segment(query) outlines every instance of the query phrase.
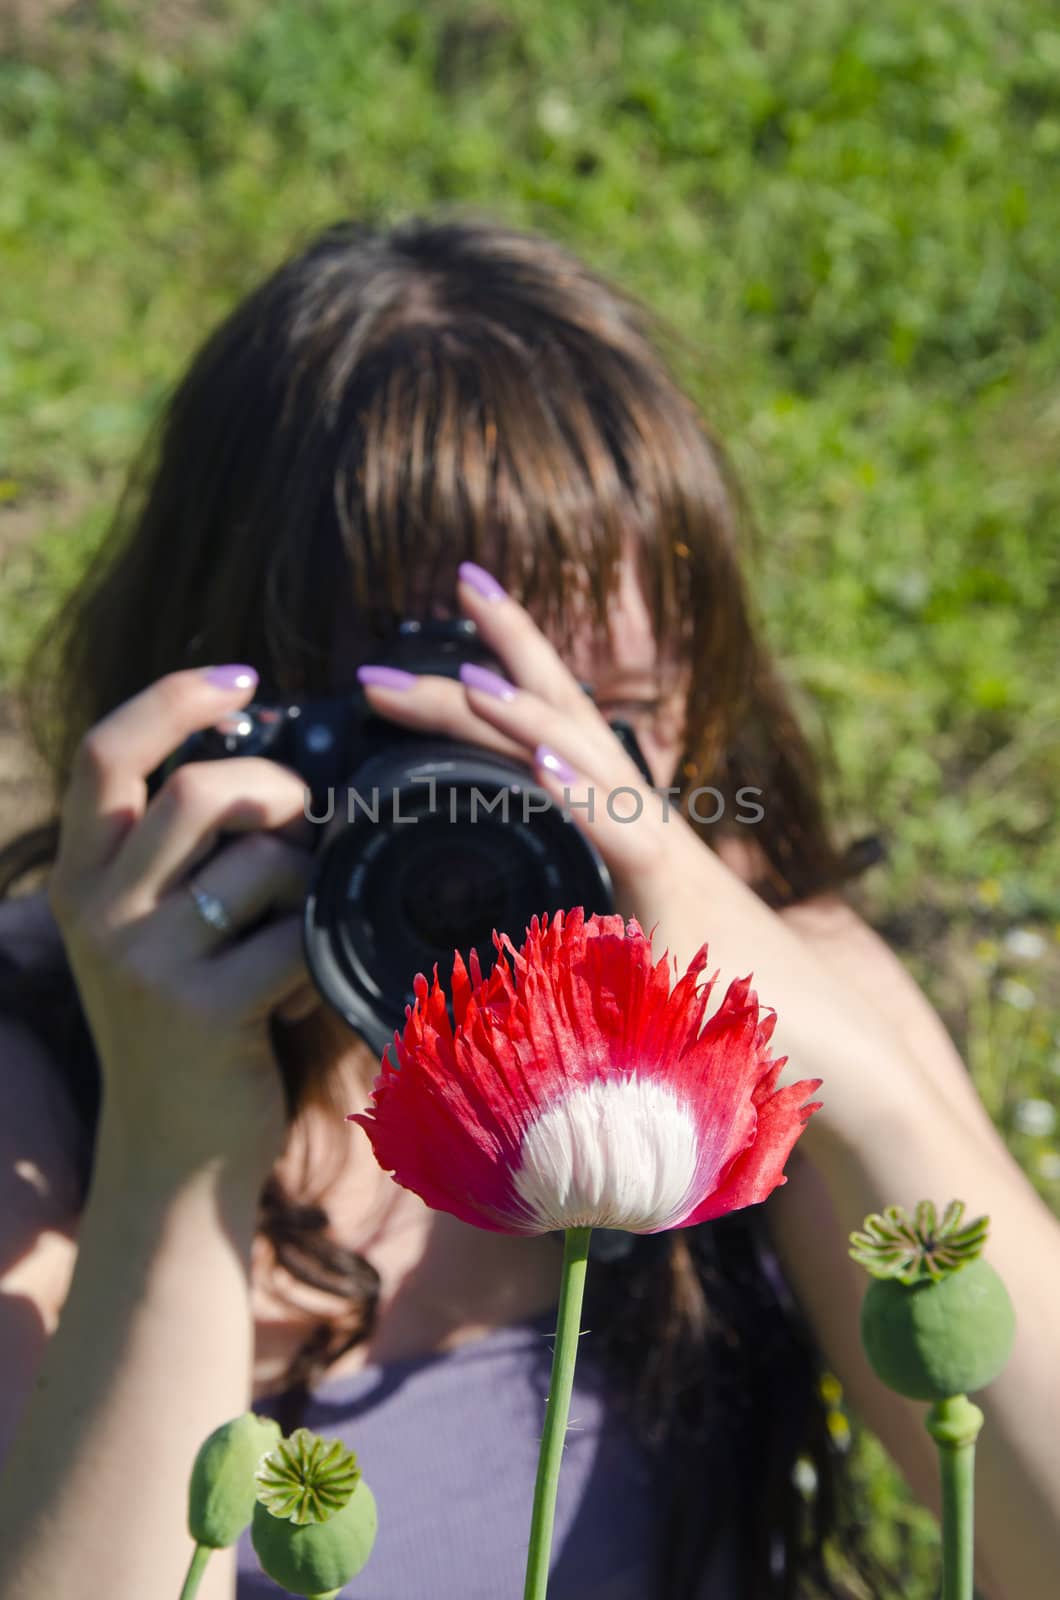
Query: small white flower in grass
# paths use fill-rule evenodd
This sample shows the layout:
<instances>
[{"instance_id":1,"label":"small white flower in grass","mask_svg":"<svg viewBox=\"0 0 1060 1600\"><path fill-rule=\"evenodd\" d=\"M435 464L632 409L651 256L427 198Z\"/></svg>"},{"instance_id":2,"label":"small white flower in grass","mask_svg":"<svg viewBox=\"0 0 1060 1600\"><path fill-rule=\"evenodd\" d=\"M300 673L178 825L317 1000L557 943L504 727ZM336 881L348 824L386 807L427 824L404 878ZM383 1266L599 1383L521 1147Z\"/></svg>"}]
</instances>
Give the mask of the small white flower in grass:
<instances>
[{"instance_id":1,"label":"small white flower in grass","mask_svg":"<svg viewBox=\"0 0 1060 1600\"><path fill-rule=\"evenodd\" d=\"M1005 954L1014 961L1032 963L1041 959L1045 953L1046 946L1044 938L1032 929L1017 927L1009 930L1003 937L1002 944Z\"/></svg>"},{"instance_id":2,"label":"small white flower in grass","mask_svg":"<svg viewBox=\"0 0 1060 1600\"><path fill-rule=\"evenodd\" d=\"M1016 978L1006 978L998 985L998 994L1003 1001L1017 1009L1023 1011L1031 1009L1035 1002L1035 995L1033 990L1026 984Z\"/></svg>"},{"instance_id":3,"label":"small white flower in grass","mask_svg":"<svg viewBox=\"0 0 1060 1600\"><path fill-rule=\"evenodd\" d=\"M566 97L553 90L544 94L537 103L536 114L539 126L547 133L555 137L564 137L574 132L578 125L578 117L575 108Z\"/></svg>"},{"instance_id":4,"label":"small white flower in grass","mask_svg":"<svg viewBox=\"0 0 1060 1600\"><path fill-rule=\"evenodd\" d=\"M1015 1109L1014 1122L1018 1131L1031 1136L1040 1137L1048 1137L1053 1131L1056 1125L1056 1112L1054 1106L1042 1099L1032 1098L1020 1101Z\"/></svg>"}]
</instances>

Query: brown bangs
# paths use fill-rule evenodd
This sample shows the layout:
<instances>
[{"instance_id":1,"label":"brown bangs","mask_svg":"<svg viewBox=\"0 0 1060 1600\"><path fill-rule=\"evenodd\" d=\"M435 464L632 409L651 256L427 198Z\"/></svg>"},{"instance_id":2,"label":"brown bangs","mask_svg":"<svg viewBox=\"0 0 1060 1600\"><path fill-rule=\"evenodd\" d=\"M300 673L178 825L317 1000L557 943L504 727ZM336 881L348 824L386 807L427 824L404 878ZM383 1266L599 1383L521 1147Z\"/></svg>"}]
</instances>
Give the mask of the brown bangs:
<instances>
[{"instance_id":1,"label":"brown bangs","mask_svg":"<svg viewBox=\"0 0 1060 1600\"><path fill-rule=\"evenodd\" d=\"M717 446L636 326L639 308L584 282L550 291L533 320L526 316L526 284L514 274L477 297L452 269L419 282L413 295L397 274L357 323L325 343L318 336L289 352L291 380L282 411L331 498L276 548L269 607L270 647L282 689L323 688L337 626L364 638L366 656L402 619L453 604L458 564L468 558L488 567L562 643L586 620L571 598L588 598L589 620L602 641L620 557L634 558L660 650L691 670L689 745L697 772L723 749L739 686L749 681L751 641L734 547L735 515ZM308 659L304 643L320 638L320 594L330 595L326 646Z\"/></svg>"}]
</instances>

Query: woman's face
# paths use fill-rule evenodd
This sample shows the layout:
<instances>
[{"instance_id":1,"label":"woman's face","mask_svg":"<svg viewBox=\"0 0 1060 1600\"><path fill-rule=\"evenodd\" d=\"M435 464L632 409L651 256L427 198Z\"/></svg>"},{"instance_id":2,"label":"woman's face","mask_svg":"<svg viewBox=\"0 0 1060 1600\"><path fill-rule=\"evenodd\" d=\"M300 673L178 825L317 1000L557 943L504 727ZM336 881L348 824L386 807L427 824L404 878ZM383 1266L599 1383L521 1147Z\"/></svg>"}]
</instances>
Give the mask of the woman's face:
<instances>
[{"instance_id":1,"label":"woman's face","mask_svg":"<svg viewBox=\"0 0 1060 1600\"><path fill-rule=\"evenodd\" d=\"M631 725L652 773L657 788L674 783L682 750L690 672L673 651L660 649L652 629L648 607L630 561L620 564L619 581L608 615L609 640L606 649L595 646L592 627L582 627L562 654L574 675L591 689L597 706L608 721L620 718Z\"/></svg>"}]
</instances>

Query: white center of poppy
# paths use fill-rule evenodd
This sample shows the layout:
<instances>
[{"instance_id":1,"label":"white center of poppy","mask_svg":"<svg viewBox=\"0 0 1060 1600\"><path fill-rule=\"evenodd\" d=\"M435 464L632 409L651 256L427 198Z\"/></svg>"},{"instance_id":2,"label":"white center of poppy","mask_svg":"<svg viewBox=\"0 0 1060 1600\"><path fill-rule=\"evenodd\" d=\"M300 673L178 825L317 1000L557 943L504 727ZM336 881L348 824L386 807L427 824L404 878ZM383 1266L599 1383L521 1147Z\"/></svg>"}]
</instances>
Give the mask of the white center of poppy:
<instances>
[{"instance_id":1,"label":"white center of poppy","mask_svg":"<svg viewBox=\"0 0 1060 1600\"><path fill-rule=\"evenodd\" d=\"M635 1077L584 1084L550 1105L525 1133L515 1189L545 1230L562 1230L573 1227L601 1227L645 1231L672 1226L692 1209L689 1194L697 1169L699 1149L694 1119L659 1078Z\"/></svg>"}]
</instances>

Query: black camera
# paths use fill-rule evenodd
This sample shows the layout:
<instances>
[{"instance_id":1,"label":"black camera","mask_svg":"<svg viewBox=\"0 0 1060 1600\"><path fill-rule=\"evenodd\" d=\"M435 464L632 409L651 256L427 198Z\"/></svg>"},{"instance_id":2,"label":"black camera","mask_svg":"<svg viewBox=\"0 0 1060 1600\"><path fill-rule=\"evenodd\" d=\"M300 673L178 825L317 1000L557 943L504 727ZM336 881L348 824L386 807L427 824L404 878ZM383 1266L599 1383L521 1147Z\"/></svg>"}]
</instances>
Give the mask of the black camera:
<instances>
[{"instance_id":1,"label":"black camera","mask_svg":"<svg viewBox=\"0 0 1060 1600\"><path fill-rule=\"evenodd\" d=\"M188 761L245 755L264 756L293 768L307 784L306 814L314 825L318 855L304 910L304 946L308 968L322 995L380 1055L403 1024L415 974L438 965L441 978L449 980L453 951L477 950L484 975L495 960L494 928L520 942L533 915L573 905L603 914L614 910L611 877L594 846L534 782L526 766L476 745L409 731L373 713L359 687L341 696L283 705L252 703L214 728L195 734L151 778L154 789L173 768ZM456 677L464 661L501 671L468 619L404 623L375 660L407 671ZM616 720L611 727L650 784L650 772L630 726Z\"/></svg>"}]
</instances>

